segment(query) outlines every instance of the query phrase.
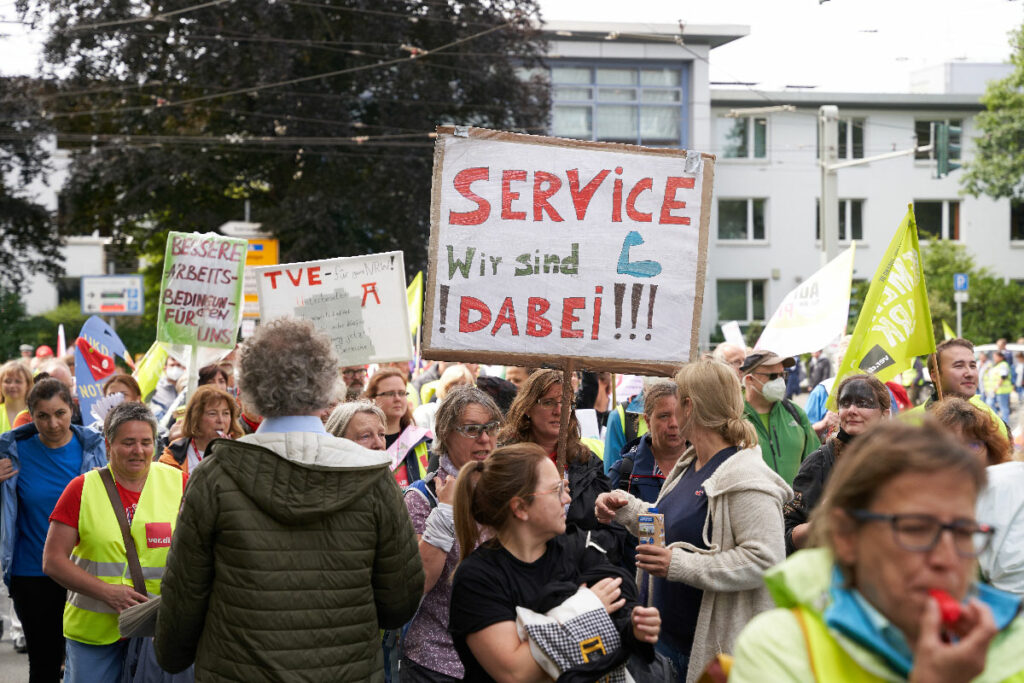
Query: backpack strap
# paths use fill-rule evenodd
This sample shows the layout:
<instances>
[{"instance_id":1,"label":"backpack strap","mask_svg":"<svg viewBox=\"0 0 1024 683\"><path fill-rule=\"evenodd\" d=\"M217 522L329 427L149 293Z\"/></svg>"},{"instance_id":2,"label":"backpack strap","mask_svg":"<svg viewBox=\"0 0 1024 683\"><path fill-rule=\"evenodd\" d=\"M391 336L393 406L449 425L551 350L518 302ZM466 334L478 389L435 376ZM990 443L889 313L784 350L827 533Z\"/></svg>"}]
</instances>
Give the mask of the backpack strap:
<instances>
[{"instance_id":1,"label":"backpack strap","mask_svg":"<svg viewBox=\"0 0 1024 683\"><path fill-rule=\"evenodd\" d=\"M426 482L422 479L418 479L410 484L402 494L407 496L409 492L414 490L426 499L431 509L434 509L438 503L433 485L433 478L430 482Z\"/></svg>"},{"instance_id":2,"label":"backpack strap","mask_svg":"<svg viewBox=\"0 0 1024 683\"><path fill-rule=\"evenodd\" d=\"M621 463L619 467L620 476L619 481L619 488L627 492L630 492L631 482L631 476L634 466L634 458L630 455L623 455L619 462Z\"/></svg>"},{"instance_id":3,"label":"backpack strap","mask_svg":"<svg viewBox=\"0 0 1024 683\"><path fill-rule=\"evenodd\" d=\"M639 423L641 416L639 413L635 413L624 411L623 427L625 438L625 443L629 444L635 440L638 436L639 430Z\"/></svg>"}]
</instances>

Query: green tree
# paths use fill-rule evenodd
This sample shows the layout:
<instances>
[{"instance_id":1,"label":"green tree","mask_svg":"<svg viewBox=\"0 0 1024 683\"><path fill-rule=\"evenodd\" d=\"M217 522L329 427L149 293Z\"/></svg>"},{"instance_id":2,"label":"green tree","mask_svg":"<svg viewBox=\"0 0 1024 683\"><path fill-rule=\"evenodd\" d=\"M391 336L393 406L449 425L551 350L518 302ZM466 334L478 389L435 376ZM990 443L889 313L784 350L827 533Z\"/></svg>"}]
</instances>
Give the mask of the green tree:
<instances>
[{"instance_id":1,"label":"green tree","mask_svg":"<svg viewBox=\"0 0 1024 683\"><path fill-rule=\"evenodd\" d=\"M59 235L50 212L36 201L30 188L34 185L41 185L50 169L48 162L49 157L43 143L47 128L40 122L34 94L40 87L29 78L0 78L0 292L18 292L30 274L37 273L55 277L62 273Z\"/></svg>"},{"instance_id":2,"label":"green tree","mask_svg":"<svg viewBox=\"0 0 1024 683\"><path fill-rule=\"evenodd\" d=\"M1024 309L1020 305L1024 293L1024 289L1015 283L1007 283L1001 278L994 276L988 269L976 266L973 258L964 245L949 241L936 240L921 249L923 266L936 339L943 339L941 321L944 320L955 330L956 313L953 298L953 277L955 273L967 273L970 279L970 300L962 305L962 336L978 344L991 342L1001 337L1017 336L1024 327Z\"/></svg>"},{"instance_id":3,"label":"green tree","mask_svg":"<svg viewBox=\"0 0 1024 683\"><path fill-rule=\"evenodd\" d=\"M978 135L974 138L975 152L973 159L967 163L961 181L966 191L975 196L983 194L996 198L1024 199L1024 25L1011 35L1012 54L1009 60L1015 69L1007 78L991 82L981 100L987 109L976 116Z\"/></svg>"},{"instance_id":4,"label":"green tree","mask_svg":"<svg viewBox=\"0 0 1024 683\"><path fill-rule=\"evenodd\" d=\"M250 199L253 218L281 240L282 261L296 261L401 249L409 272L425 267L433 155L431 134L437 124L464 124L532 132L545 130L549 107L546 79L521 77L540 65L545 48L537 27L538 9L535 0L280 0L276 2L222 2L110 0L18 0L25 15L51 24L45 54L50 71L61 74L58 99L47 109L63 143L73 154L62 219L68 232L130 237L140 253L159 253L169 230L211 231L225 221L242 218L242 199Z\"/></svg>"}]
</instances>

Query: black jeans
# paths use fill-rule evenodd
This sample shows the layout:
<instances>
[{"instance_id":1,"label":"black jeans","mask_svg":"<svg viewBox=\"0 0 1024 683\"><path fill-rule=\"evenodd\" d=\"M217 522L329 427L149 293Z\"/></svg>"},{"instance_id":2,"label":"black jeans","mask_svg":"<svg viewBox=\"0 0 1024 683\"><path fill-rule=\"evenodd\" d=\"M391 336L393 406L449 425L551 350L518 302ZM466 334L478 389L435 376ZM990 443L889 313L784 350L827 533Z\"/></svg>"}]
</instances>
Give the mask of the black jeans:
<instances>
[{"instance_id":1,"label":"black jeans","mask_svg":"<svg viewBox=\"0 0 1024 683\"><path fill-rule=\"evenodd\" d=\"M60 673L65 655L65 640L63 636L63 615L67 590L47 576L13 576L11 580L10 593L17 614L22 623L29 659L29 683L55 683L60 681Z\"/></svg>"},{"instance_id":2,"label":"black jeans","mask_svg":"<svg viewBox=\"0 0 1024 683\"><path fill-rule=\"evenodd\" d=\"M458 683L458 679L446 675L432 670L415 663L403 656L400 666L400 678L403 683Z\"/></svg>"}]
</instances>

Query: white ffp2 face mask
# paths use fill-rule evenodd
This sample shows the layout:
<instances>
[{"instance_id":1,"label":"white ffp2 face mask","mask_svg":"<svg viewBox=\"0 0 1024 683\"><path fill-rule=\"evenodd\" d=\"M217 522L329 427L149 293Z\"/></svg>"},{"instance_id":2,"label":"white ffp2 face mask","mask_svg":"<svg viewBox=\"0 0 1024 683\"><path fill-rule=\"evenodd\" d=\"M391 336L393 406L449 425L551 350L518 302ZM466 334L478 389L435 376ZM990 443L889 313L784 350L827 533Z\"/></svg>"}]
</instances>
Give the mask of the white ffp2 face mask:
<instances>
[{"instance_id":1,"label":"white ffp2 face mask","mask_svg":"<svg viewBox=\"0 0 1024 683\"><path fill-rule=\"evenodd\" d=\"M768 401L774 403L784 399L786 390L786 384L784 378L777 378L763 384L761 391L762 396Z\"/></svg>"},{"instance_id":2,"label":"white ffp2 face mask","mask_svg":"<svg viewBox=\"0 0 1024 683\"><path fill-rule=\"evenodd\" d=\"M180 379L184 372L184 368L179 366L174 366L166 369L165 373L167 378L173 382L175 382Z\"/></svg>"}]
</instances>

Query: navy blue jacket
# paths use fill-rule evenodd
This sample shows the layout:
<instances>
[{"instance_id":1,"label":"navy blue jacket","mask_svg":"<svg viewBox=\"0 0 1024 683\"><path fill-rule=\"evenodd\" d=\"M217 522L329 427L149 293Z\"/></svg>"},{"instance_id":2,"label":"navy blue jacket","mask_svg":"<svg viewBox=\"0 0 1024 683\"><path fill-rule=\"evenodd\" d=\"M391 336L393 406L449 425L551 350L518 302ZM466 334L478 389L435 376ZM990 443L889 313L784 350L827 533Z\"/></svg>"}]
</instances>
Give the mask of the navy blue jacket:
<instances>
[{"instance_id":1,"label":"navy blue jacket","mask_svg":"<svg viewBox=\"0 0 1024 683\"><path fill-rule=\"evenodd\" d=\"M654 471L656 464L653 454L650 433L636 439L623 449L621 458L612 465L609 475L612 488L622 489L648 503L655 504L665 479L664 474L655 475ZM629 470L628 461L633 463L632 469L627 476L623 469Z\"/></svg>"}]
</instances>

